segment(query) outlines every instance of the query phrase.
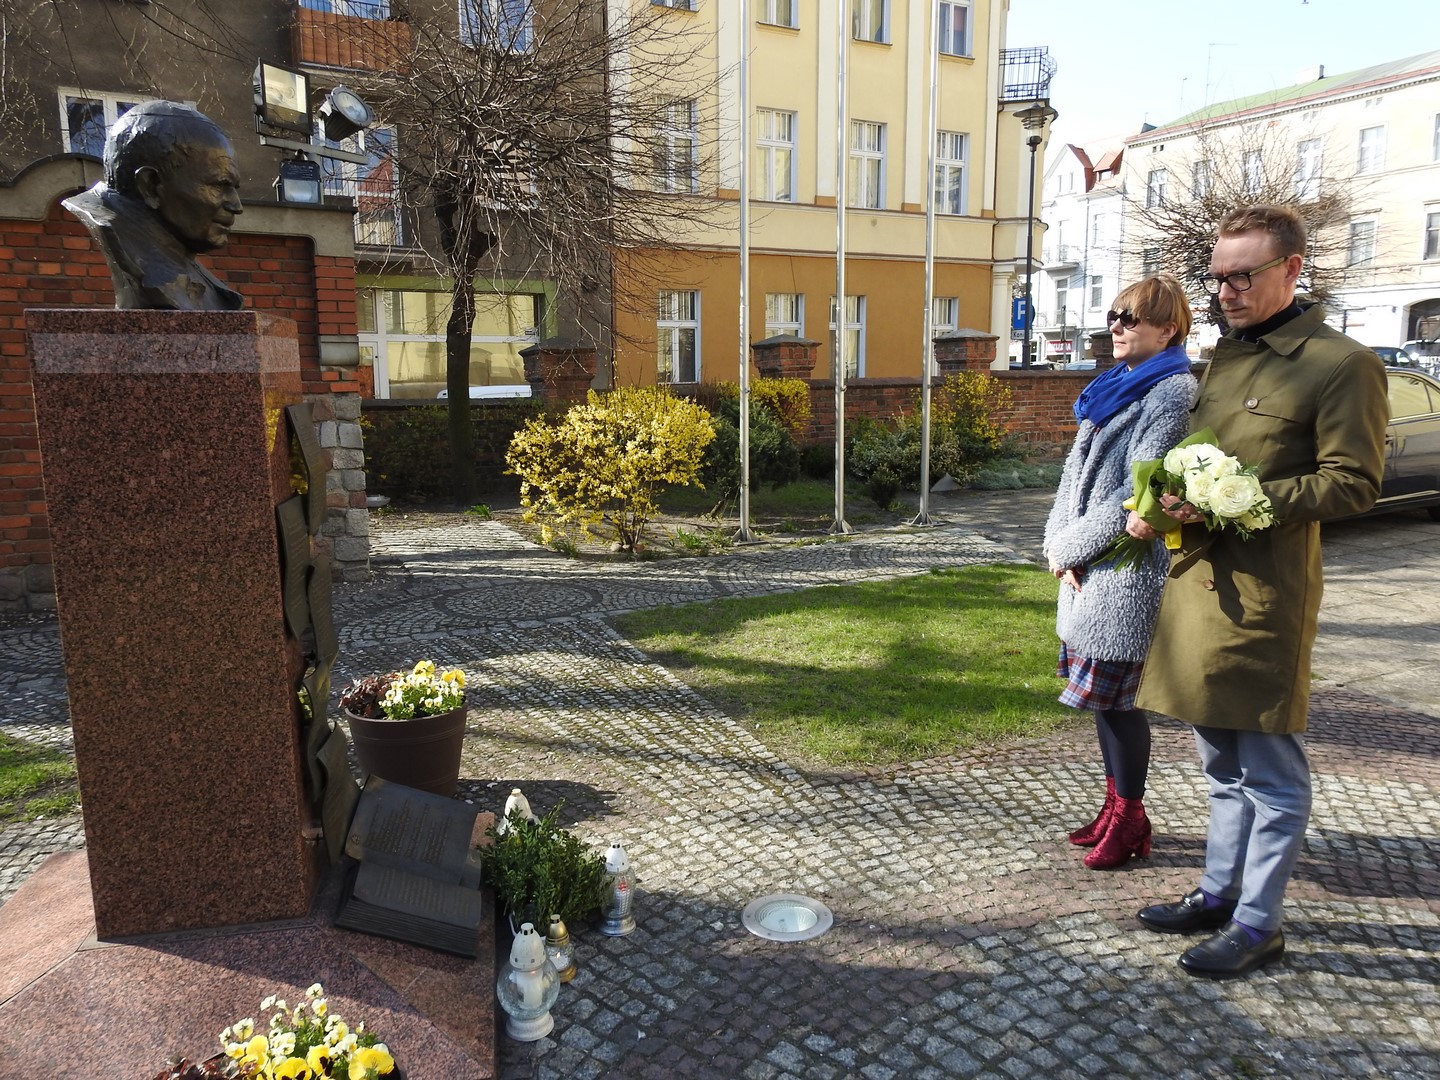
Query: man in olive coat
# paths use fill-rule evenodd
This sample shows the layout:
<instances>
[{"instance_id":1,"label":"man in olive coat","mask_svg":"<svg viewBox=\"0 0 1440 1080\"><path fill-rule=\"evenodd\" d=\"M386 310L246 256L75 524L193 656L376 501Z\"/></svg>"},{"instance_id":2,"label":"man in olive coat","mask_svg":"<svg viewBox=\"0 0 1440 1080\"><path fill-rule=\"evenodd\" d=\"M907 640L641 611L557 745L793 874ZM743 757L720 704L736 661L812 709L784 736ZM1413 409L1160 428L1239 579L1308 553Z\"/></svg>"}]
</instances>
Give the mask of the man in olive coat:
<instances>
[{"instance_id":1,"label":"man in olive coat","mask_svg":"<svg viewBox=\"0 0 1440 1080\"><path fill-rule=\"evenodd\" d=\"M1300 305L1294 298L1306 241L1304 224L1290 207L1254 206L1233 211L1221 222L1205 286L1217 297L1229 330L1218 343L1192 412L1191 431L1212 428L1222 449L1257 469L1277 522L1244 542L1230 531L1208 532L1193 509L1177 502L1168 512L1184 523L1137 701L1138 706L1192 723L1211 797L1205 867L1199 888L1177 903L1152 905L1138 913L1143 924L1160 933L1218 932L1179 957L1188 973L1219 979L1242 975L1283 955L1282 908L1284 892L1304 838L1312 796L1303 736L1307 720L1311 656L1322 589L1319 521L1368 510L1379 494L1388 412L1384 369L1377 355L1326 325L1320 305ZM1132 512L1127 529L1141 539L1153 537L1153 531Z\"/></svg>"}]
</instances>

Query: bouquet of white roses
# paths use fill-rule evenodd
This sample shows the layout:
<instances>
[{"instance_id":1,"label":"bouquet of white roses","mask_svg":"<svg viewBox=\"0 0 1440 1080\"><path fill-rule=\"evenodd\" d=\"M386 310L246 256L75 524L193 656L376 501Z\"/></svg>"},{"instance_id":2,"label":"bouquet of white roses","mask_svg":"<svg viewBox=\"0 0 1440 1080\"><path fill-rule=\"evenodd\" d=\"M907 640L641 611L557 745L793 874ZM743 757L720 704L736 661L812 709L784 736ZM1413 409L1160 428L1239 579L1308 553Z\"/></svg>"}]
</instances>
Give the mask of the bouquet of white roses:
<instances>
[{"instance_id":1,"label":"bouquet of white roses","mask_svg":"<svg viewBox=\"0 0 1440 1080\"><path fill-rule=\"evenodd\" d=\"M1222 452L1211 429L1205 429L1183 440L1162 459L1137 462L1131 467L1135 482L1134 494L1122 504L1164 535L1167 549L1179 549L1180 523L1166 513L1161 497L1168 494L1177 497L1200 513L1208 530L1230 529L1243 539L1274 524L1272 506L1263 491L1255 469ZM1102 554L1101 559L1114 558L1116 569L1132 567L1149 554L1153 541L1140 541L1123 532Z\"/></svg>"}]
</instances>

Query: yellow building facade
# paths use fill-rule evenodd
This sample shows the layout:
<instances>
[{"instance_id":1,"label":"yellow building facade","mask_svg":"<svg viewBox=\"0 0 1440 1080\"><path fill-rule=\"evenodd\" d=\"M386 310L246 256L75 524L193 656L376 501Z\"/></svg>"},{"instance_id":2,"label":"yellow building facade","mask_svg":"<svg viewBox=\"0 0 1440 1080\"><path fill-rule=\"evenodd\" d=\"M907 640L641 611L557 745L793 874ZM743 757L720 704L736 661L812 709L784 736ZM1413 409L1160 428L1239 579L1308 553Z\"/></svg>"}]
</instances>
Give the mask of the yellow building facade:
<instances>
[{"instance_id":1,"label":"yellow building facade","mask_svg":"<svg viewBox=\"0 0 1440 1080\"><path fill-rule=\"evenodd\" d=\"M1019 84L1002 48L1007 0L936 3L925 0L751 0L750 133L746 161L750 215L749 337L753 341L788 332L822 343L815 378L829 377L834 335L837 233L837 147L842 140L846 173L846 348L849 377L919 377L924 361L926 198L932 181L929 167L930 11L939 13L937 83L933 316L937 333L966 327L998 334L1002 359L1010 336L1012 296L1024 281L1030 177L1043 178L1044 84ZM663 18L680 22L703 44L692 58L694 82L660 110L665 118L657 135L657 176L645 178L674 197L708 202L704 224L677 222L675 248L627 254L616 265L615 378L621 384L736 380L739 371L740 57L743 29L737 0L670 0ZM841 124L837 46L842 12L846 18L848 109ZM1015 115L1029 108L1030 129ZM1032 133L1043 139L1033 150L1026 142Z\"/></svg>"}]
</instances>

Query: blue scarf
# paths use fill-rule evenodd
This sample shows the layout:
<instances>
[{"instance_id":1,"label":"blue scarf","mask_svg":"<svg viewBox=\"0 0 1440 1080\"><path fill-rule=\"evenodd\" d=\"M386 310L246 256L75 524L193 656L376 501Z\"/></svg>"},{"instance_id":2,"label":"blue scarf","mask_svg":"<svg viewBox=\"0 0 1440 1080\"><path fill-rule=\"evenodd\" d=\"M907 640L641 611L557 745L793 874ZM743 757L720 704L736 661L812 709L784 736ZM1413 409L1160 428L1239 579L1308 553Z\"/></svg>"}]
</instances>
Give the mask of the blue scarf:
<instances>
[{"instance_id":1,"label":"blue scarf","mask_svg":"<svg viewBox=\"0 0 1440 1080\"><path fill-rule=\"evenodd\" d=\"M1182 347L1172 346L1141 363L1132 370L1121 362L1089 383L1076 400L1073 407L1077 421L1089 420L1097 427L1101 427L1131 404L1145 396L1156 384L1173 375L1190 373L1190 361Z\"/></svg>"}]
</instances>

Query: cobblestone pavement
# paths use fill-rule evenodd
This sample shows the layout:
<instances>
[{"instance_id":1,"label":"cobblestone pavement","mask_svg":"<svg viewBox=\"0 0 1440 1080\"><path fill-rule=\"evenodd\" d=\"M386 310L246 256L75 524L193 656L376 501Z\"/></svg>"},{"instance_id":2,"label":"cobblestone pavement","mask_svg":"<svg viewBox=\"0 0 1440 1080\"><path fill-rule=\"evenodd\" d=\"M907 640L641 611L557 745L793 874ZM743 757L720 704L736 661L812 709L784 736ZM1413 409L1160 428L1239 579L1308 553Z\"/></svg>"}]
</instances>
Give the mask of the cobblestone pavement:
<instances>
[{"instance_id":1,"label":"cobblestone pavement","mask_svg":"<svg viewBox=\"0 0 1440 1080\"><path fill-rule=\"evenodd\" d=\"M806 547L748 549L718 559L599 565L569 561L524 543L495 523L466 520L446 529L384 531L372 582L336 588L337 622L346 628L339 681L424 655L467 670L471 711L462 794L494 810L517 783L541 813L563 800L565 823L597 844L622 839L637 873L636 933L618 940L578 933L579 976L561 990L554 1033L534 1045L501 1040L503 1078L641 1078L1242 1077L1440 1077L1440 740L1433 708L1380 699L1384 673L1346 685L1363 665L1340 663L1317 685L1310 742L1317 782L1309 837L1290 892L1286 962L1236 983L1190 980L1173 963L1184 941L1144 932L1133 912L1193 888L1201 867L1206 801L1187 728L1157 724L1149 808L1158 828L1153 858L1118 873L1089 873L1063 835L1098 804L1093 735L1084 729L1003 748L842 775L793 767L614 632L603 616L644 606L887 576L1015 556L969 528L880 533ZM0 625L0 700L25 702L35 736L59 738L64 688L36 673L59 670L52 623ZM754 897L778 891L812 894L834 910L834 929L809 943L767 943L743 930L738 913ZM14 887L31 852L0 832L0 891ZM1423 612L1383 647L1402 653L1436 626ZM1339 551L1342 578L1368 574L1355 556ZM1358 612L1344 624L1385 626L1385 613ZM79 832L36 841L51 848L80 845ZM1353 547L1377 551L1377 542L1351 532ZM1408 544L1397 544L1392 564L1411 560Z\"/></svg>"}]
</instances>

